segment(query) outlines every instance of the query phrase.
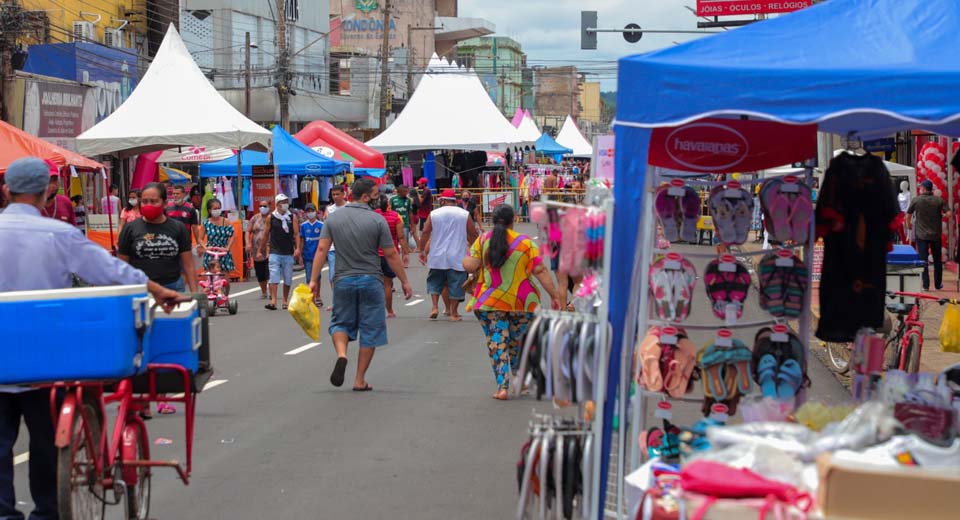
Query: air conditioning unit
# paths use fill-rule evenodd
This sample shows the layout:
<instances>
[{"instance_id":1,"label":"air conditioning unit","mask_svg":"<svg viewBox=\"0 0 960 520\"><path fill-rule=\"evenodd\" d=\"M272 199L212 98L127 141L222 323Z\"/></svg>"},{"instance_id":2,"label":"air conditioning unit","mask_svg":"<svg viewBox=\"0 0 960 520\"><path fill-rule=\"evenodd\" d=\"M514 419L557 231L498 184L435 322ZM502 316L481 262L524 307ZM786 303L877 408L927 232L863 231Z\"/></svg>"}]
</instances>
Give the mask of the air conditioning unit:
<instances>
[{"instance_id":1,"label":"air conditioning unit","mask_svg":"<svg viewBox=\"0 0 960 520\"><path fill-rule=\"evenodd\" d=\"M73 42L94 41L96 38L96 30L95 26L92 22L84 21L75 21L73 24Z\"/></svg>"},{"instance_id":2,"label":"air conditioning unit","mask_svg":"<svg viewBox=\"0 0 960 520\"><path fill-rule=\"evenodd\" d=\"M109 28L105 29L103 44L109 47L116 47L121 48L126 47L125 34L122 29Z\"/></svg>"}]
</instances>

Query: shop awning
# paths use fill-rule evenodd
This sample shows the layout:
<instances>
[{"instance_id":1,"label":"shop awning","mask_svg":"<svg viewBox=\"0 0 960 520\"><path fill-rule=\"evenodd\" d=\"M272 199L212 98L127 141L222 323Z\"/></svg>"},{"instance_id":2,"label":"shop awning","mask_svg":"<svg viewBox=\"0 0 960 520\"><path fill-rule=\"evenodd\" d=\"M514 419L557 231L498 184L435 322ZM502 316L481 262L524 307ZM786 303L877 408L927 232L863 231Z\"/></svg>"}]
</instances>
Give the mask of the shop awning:
<instances>
[{"instance_id":1,"label":"shop awning","mask_svg":"<svg viewBox=\"0 0 960 520\"><path fill-rule=\"evenodd\" d=\"M386 165L383 154L360 141L325 121L315 121L308 124L299 132L293 136L301 142L330 158L352 162L355 168L365 168L384 169Z\"/></svg>"},{"instance_id":2,"label":"shop awning","mask_svg":"<svg viewBox=\"0 0 960 520\"><path fill-rule=\"evenodd\" d=\"M281 176L298 175L332 176L336 174L350 171L350 163L328 158L306 146L277 125L273 130L273 163L277 168L277 174ZM201 177L237 176L237 160L235 155L217 162L200 164L199 169ZM254 166L270 166L270 159L267 153L243 149L241 153L242 175L251 176Z\"/></svg>"},{"instance_id":3,"label":"shop awning","mask_svg":"<svg viewBox=\"0 0 960 520\"><path fill-rule=\"evenodd\" d=\"M572 149L559 145L548 133L544 133L536 140L535 147L537 152L546 155L563 155L572 153Z\"/></svg>"},{"instance_id":4,"label":"shop awning","mask_svg":"<svg viewBox=\"0 0 960 520\"><path fill-rule=\"evenodd\" d=\"M593 153L593 149L592 145L581 133L576 123L570 115L568 115L555 140L562 145L572 149L572 153L567 155L572 155L576 157L592 157Z\"/></svg>"},{"instance_id":5,"label":"shop awning","mask_svg":"<svg viewBox=\"0 0 960 520\"><path fill-rule=\"evenodd\" d=\"M10 163L20 158L32 156L47 160L55 164L60 168L72 166L76 169L89 170L97 170L103 168L103 165L76 153L60 147L28 133L5 122L0 120L0 174L4 173Z\"/></svg>"}]
</instances>

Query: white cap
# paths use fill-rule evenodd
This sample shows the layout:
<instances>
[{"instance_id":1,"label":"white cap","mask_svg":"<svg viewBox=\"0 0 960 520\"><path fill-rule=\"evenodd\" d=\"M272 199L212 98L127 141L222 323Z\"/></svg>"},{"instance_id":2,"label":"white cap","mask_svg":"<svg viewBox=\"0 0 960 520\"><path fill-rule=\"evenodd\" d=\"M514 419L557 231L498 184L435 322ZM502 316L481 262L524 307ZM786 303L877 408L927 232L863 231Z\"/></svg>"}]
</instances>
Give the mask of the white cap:
<instances>
[{"instance_id":1,"label":"white cap","mask_svg":"<svg viewBox=\"0 0 960 520\"><path fill-rule=\"evenodd\" d=\"M288 196L286 194L282 193L278 193L275 197L275 202L279 203L282 200L289 200Z\"/></svg>"}]
</instances>

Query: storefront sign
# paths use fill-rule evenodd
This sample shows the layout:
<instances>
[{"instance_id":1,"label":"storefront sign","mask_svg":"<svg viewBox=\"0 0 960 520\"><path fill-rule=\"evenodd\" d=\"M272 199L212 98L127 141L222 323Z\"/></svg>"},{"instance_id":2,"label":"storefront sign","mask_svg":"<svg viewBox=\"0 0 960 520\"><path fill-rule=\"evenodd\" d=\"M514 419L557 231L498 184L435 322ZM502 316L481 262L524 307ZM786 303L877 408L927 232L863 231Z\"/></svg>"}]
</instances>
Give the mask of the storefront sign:
<instances>
[{"instance_id":1,"label":"storefront sign","mask_svg":"<svg viewBox=\"0 0 960 520\"><path fill-rule=\"evenodd\" d=\"M697 0L697 16L730 16L764 14L783 13L796 11L813 5L813 0Z\"/></svg>"},{"instance_id":2,"label":"storefront sign","mask_svg":"<svg viewBox=\"0 0 960 520\"><path fill-rule=\"evenodd\" d=\"M615 170L615 165L614 161L615 157L614 150L615 137L613 135L597 136L594 141L594 156L592 161L594 174L593 177L598 179L612 181L614 180Z\"/></svg>"},{"instance_id":3,"label":"storefront sign","mask_svg":"<svg viewBox=\"0 0 960 520\"><path fill-rule=\"evenodd\" d=\"M252 193L254 205L256 205L265 200L269 205L273 203L275 193L273 176L267 177L259 177L255 176L252 180Z\"/></svg>"},{"instance_id":4,"label":"storefront sign","mask_svg":"<svg viewBox=\"0 0 960 520\"><path fill-rule=\"evenodd\" d=\"M896 138L891 137L889 138L885 138L867 141L863 142L864 150L870 153L883 152L887 152L891 153L896 151Z\"/></svg>"},{"instance_id":5,"label":"storefront sign","mask_svg":"<svg viewBox=\"0 0 960 520\"><path fill-rule=\"evenodd\" d=\"M378 18L367 18L365 19L344 20L341 24L342 38L346 40L355 39L369 39L382 40L384 27L383 20ZM391 20L389 38L392 40L398 37L396 20Z\"/></svg>"},{"instance_id":6,"label":"storefront sign","mask_svg":"<svg viewBox=\"0 0 960 520\"><path fill-rule=\"evenodd\" d=\"M790 125L764 121L747 121L735 119L719 119L711 118L697 121L678 127L653 129L649 152L649 164L674 170L710 173L752 172L805 160L816 155L816 125Z\"/></svg>"},{"instance_id":7,"label":"storefront sign","mask_svg":"<svg viewBox=\"0 0 960 520\"><path fill-rule=\"evenodd\" d=\"M492 213L497 206L504 204L508 204L516 208L517 206L515 196L517 195L512 191L500 191L496 192L482 192L482 213L487 214Z\"/></svg>"}]
</instances>

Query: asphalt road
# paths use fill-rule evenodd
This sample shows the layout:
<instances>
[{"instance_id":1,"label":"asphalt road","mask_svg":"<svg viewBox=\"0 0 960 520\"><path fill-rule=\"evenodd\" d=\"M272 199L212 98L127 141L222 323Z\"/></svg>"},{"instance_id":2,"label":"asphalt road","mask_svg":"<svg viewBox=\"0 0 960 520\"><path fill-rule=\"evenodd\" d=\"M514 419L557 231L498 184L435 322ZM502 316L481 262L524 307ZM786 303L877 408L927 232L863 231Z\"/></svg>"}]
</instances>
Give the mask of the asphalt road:
<instances>
[{"instance_id":1,"label":"asphalt road","mask_svg":"<svg viewBox=\"0 0 960 520\"><path fill-rule=\"evenodd\" d=\"M239 315L219 315L211 320L215 374L209 389L199 396L192 482L185 488L169 468L154 471L151 517L161 519L337 518L498 519L513 515L517 496L515 465L532 410L548 411L552 408L529 397L507 402L491 400L495 385L480 327L473 316L465 316L464 322L428 321L429 299L425 294L426 269L416 265L410 271L416 297L410 301L395 300L399 317L389 321L390 346L378 350L367 378L375 391L360 393L350 391L357 350L351 347L345 387L333 389L328 379L336 357L329 337L324 333L315 347L287 313L265 311L258 290L239 296ZM153 459L184 459L183 410L174 415L158 416L148 423ZM828 372L812 360L810 376L813 381L812 395L829 401L844 400L845 392ZM25 512L32 507L28 490L26 463L16 465L18 497ZM14 453L26 453L25 430ZM236 284L234 294L251 289L252 284ZM112 508L107 518L123 518L118 508ZM324 300L330 301L329 284L324 280ZM323 329L328 325L329 313L323 313Z\"/></svg>"}]
</instances>

